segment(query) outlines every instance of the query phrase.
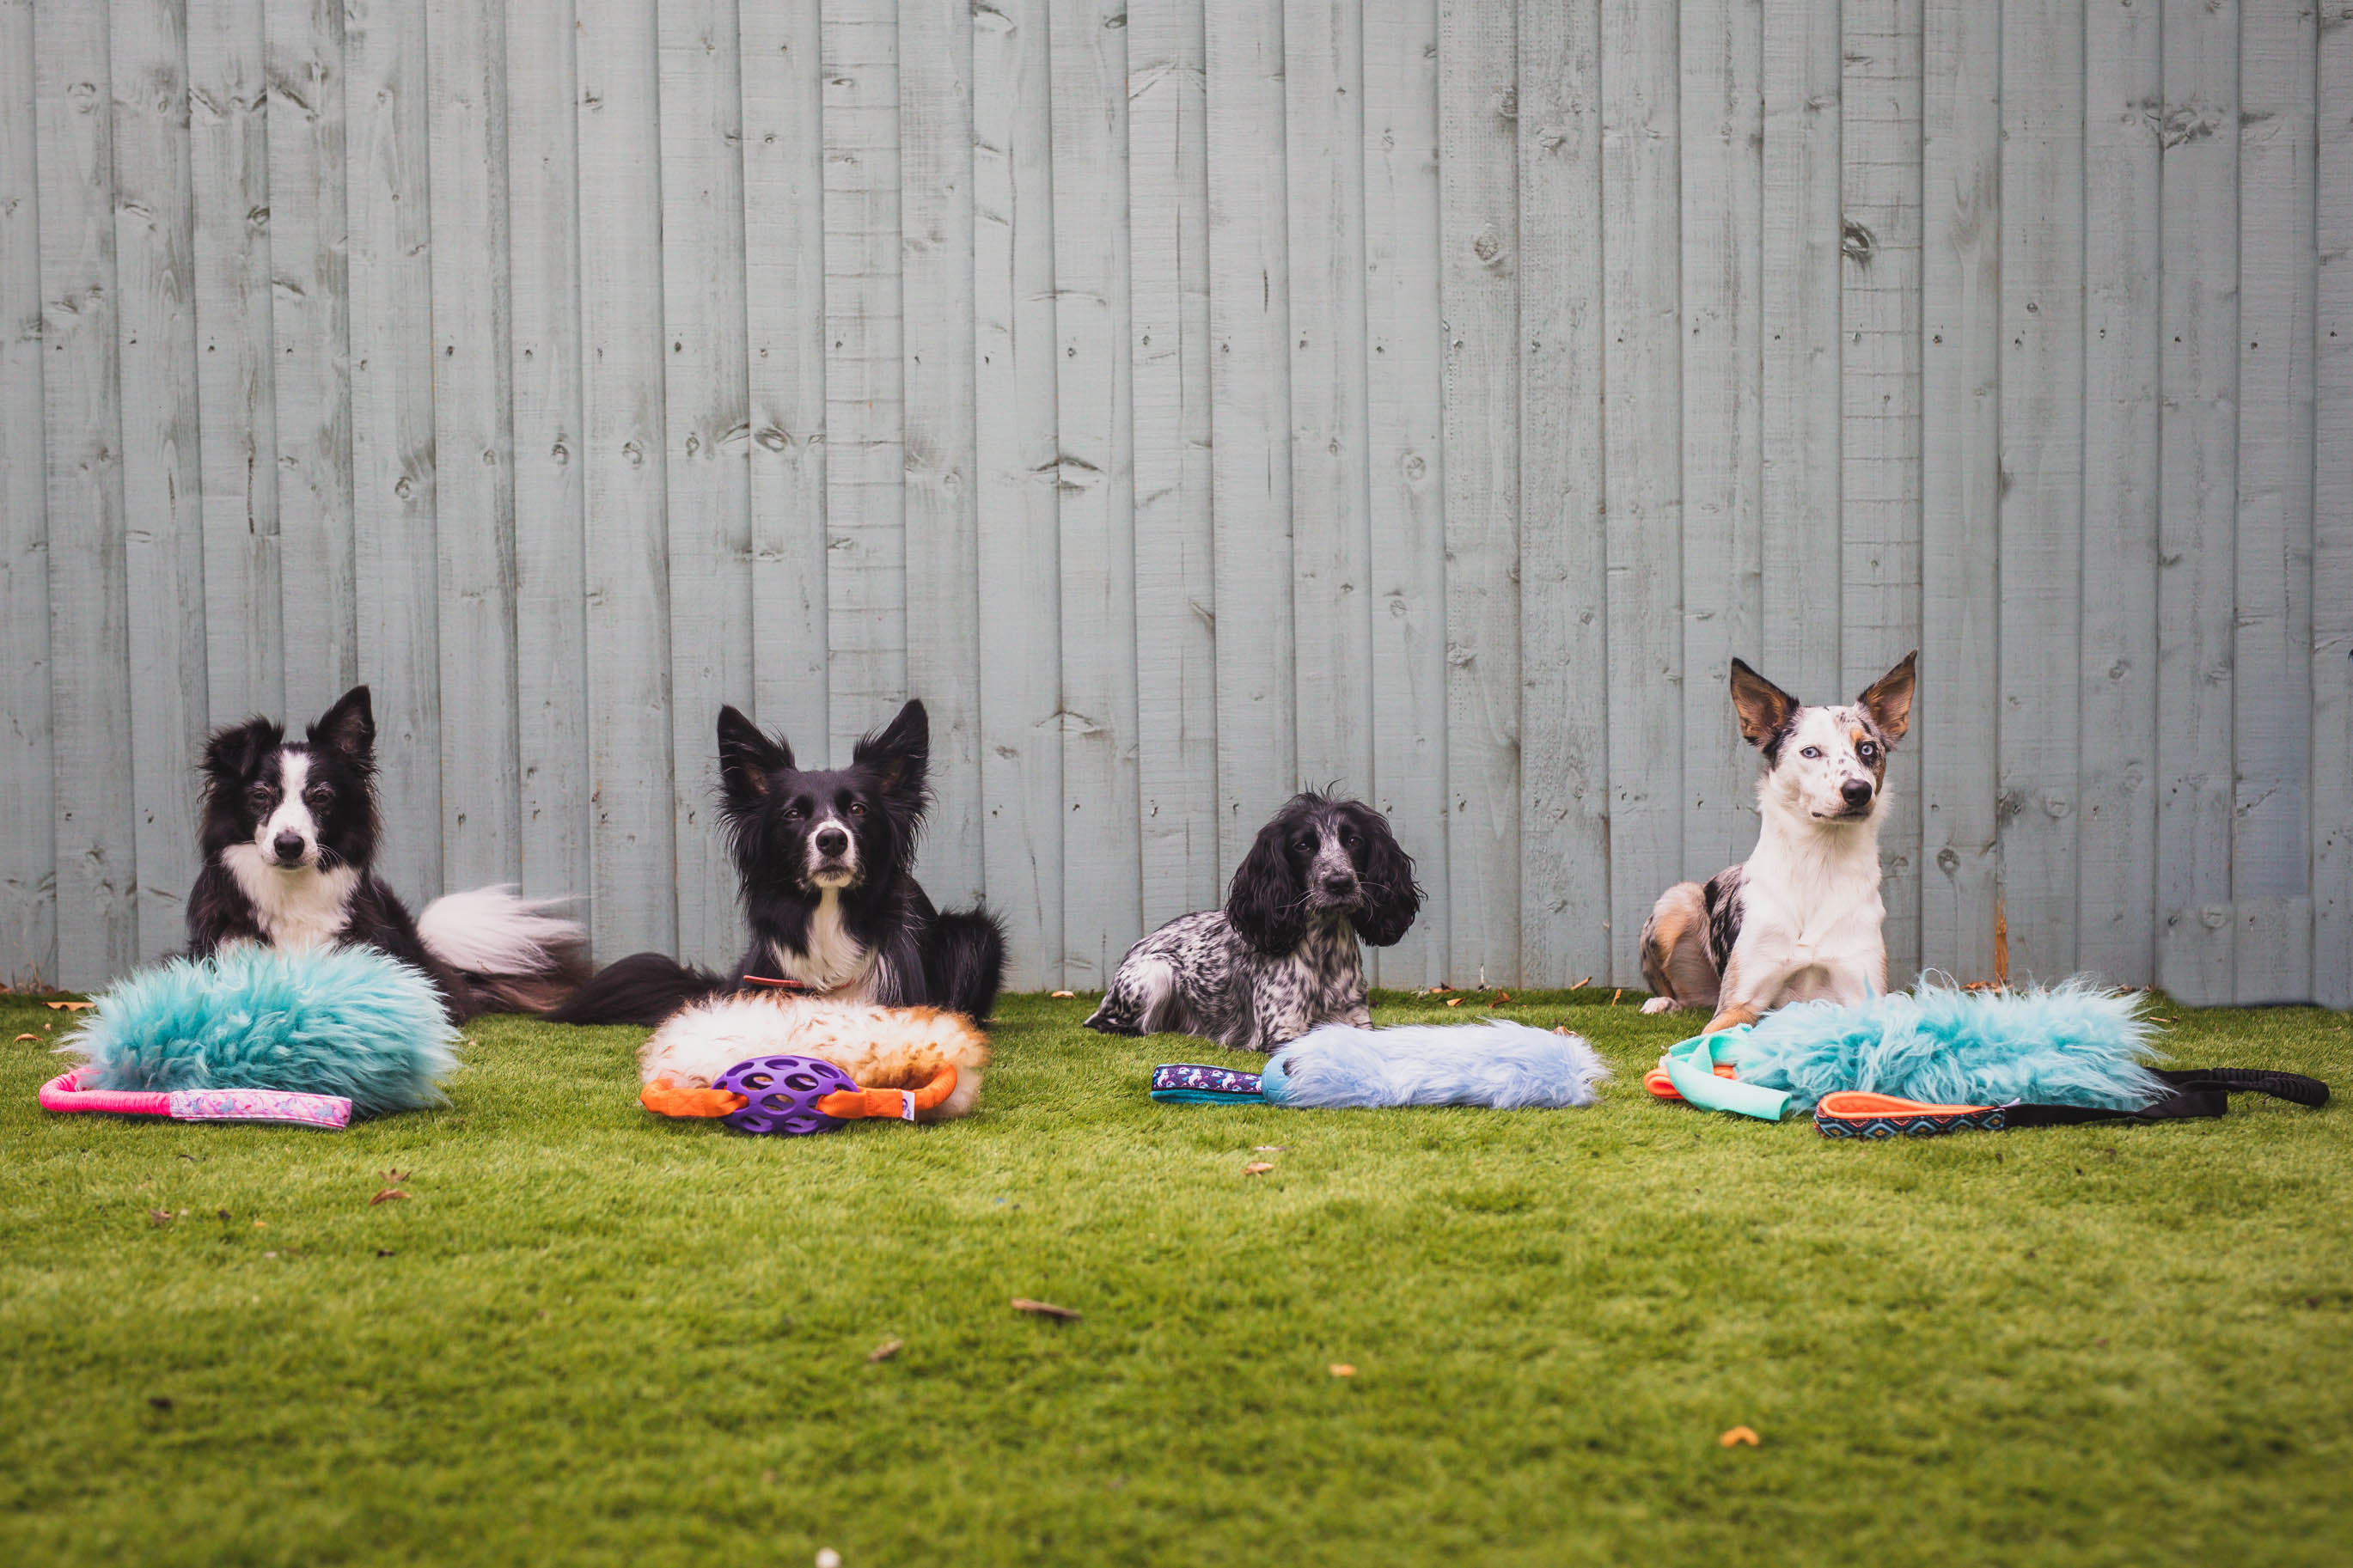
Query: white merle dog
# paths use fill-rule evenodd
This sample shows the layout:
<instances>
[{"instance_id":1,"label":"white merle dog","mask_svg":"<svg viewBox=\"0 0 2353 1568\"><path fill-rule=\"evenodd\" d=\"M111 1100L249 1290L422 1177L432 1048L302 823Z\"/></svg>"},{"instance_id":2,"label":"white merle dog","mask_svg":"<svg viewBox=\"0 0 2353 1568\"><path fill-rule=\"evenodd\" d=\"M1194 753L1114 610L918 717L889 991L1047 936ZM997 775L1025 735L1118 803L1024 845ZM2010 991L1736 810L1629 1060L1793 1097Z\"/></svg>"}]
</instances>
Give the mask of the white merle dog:
<instances>
[{"instance_id":1,"label":"white merle dog","mask_svg":"<svg viewBox=\"0 0 2353 1568\"><path fill-rule=\"evenodd\" d=\"M1751 857L1701 883L1685 881L1668 889L1655 905L1641 933L1641 963L1653 997L1642 1005L1647 1014L1702 1005L1714 1009L1707 1033L1754 1021L1764 1012L1789 1002L1820 998L1852 1004L1887 988L1878 835L1885 801L1888 752L1908 730L1915 684L1915 652L1874 682L1852 706L1805 706L1736 658L1731 665L1731 698L1745 738L1763 752L1765 769L1758 784L1761 833Z\"/></svg>"},{"instance_id":2,"label":"white merle dog","mask_svg":"<svg viewBox=\"0 0 2353 1568\"><path fill-rule=\"evenodd\" d=\"M1296 795L1261 831L1234 877L1225 908L1181 916L1138 941L1126 954L1087 1026L1110 1034L1188 1033L1211 1037L1232 1048L1270 1051L1326 1021L1370 1025L1360 942L1387 947L1401 939L1418 914L1422 894L1413 879L1413 860L1398 847L1384 816L1362 803L1310 792Z\"/></svg>"}]
</instances>

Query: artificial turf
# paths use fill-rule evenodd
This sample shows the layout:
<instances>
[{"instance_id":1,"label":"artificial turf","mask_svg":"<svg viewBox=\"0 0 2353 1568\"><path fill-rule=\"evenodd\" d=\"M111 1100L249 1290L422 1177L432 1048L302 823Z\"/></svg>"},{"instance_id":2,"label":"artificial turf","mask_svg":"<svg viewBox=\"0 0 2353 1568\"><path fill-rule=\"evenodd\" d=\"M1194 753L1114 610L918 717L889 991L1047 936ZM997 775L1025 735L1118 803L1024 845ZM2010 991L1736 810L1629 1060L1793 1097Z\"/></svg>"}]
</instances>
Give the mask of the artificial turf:
<instances>
[{"instance_id":1,"label":"artificial turf","mask_svg":"<svg viewBox=\"0 0 2353 1568\"><path fill-rule=\"evenodd\" d=\"M1864 1146L1649 1101L1640 1071L1691 1026L1587 993L1517 994L1502 1015L1584 1032L1619 1075L1590 1111L1314 1112L1153 1105L1148 1068L1222 1054L1198 1040L1109 1040L1079 1028L1091 998L1007 1000L979 1114L933 1129L869 1123L818 1139L751 1139L647 1116L634 1102L633 1031L480 1019L448 1108L332 1133L45 1115L33 1102L68 1016L30 999L1 1003L0 1095L0 1560L9 1563L743 1562L944 1563L2344 1562L2353 1553L2353 1115L2243 1097L2224 1121L2033 1131ZM2173 1014L2176 1061L2284 1068L2353 1085L2353 1020L2309 1008ZM1384 1023L1486 1012L1481 994L1463 1002L1380 997ZM1015 1296L1077 1309L1071 1323L1014 1312Z\"/></svg>"}]
</instances>

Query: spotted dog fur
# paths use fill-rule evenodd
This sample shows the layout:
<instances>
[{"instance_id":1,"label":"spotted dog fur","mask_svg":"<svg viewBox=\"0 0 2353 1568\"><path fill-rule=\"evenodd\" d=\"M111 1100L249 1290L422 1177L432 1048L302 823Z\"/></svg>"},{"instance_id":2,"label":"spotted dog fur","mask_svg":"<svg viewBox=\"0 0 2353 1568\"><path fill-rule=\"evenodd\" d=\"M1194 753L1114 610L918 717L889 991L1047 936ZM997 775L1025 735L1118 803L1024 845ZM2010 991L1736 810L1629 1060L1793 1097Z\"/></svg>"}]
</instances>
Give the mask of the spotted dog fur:
<instances>
[{"instance_id":1,"label":"spotted dog fur","mask_svg":"<svg viewBox=\"0 0 2353 1568\"><path fill-rule=\"evenodd\" d=\"M1226 908L1182 916L1143 938L1125 955L1088 1026L1108 1034L1187 1033L1214 1038L1230 1048L1269 1052L1328 1020L1366 1026L1370 1023L1360 942L1387 947L1402 938L1419 911L1421 891L1413 880L1413 862L1397 845L1383 816L1363 804L1311 793L1297 796L1264 827L1235 876Z\"/></svg>"}]
</instances>

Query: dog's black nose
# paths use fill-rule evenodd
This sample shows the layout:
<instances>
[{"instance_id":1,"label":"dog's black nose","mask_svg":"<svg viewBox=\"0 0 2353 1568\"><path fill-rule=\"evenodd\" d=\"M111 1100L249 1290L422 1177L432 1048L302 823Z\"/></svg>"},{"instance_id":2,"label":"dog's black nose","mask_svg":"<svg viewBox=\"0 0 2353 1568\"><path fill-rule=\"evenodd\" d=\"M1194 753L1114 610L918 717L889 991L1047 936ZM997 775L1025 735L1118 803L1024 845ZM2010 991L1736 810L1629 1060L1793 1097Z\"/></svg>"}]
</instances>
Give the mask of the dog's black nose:
<instances>
[{"instance_id":1,"label":"dog's black nose","mask_svg":"<svg viewBox=\"0 0 2353 1568\"><path fill-rule=\"evenodd\" d=\"M1841 791L1841 796L1850 807L1859 807L1868 803L1873 793L1873 786L1870 783L1861 780L1851 780L1843 784Z\"/></svg>"},{"instance_id":2,"label":"dog's black nose","mask_svg":"<svg viewBox=\"0 0 2353 1568\"><path fill-rule=\"evenodd\" d=\"M1356 883L1353 877L1336 873L1324 876L1322 879L1322 886L1326 894L1342 895L1354 891Z\"/></svg>"},{"instance_id":3,"label":"dog's black nose","mask_svg":"<svg viewBox=\"0 0 2353 1568\"><path fill-rule=\"evenodd\" d=\"M291 864L301 859L304 846L301 834L289 830L277 834L272 842L272 848L278 859L283 863Z\"/></svg>"},{"instance_id":4,"label":"dog's black nose","mask_svg":"<svg viewBox=\"0 0 2353 1568\"><path fill-rule=\"evenodd\" d=\"M837 827L828 827L816 834L814 841L819 852L829 857L841 855L849 847L849 837L846 832Z\"/></svg>"}]
</instances>

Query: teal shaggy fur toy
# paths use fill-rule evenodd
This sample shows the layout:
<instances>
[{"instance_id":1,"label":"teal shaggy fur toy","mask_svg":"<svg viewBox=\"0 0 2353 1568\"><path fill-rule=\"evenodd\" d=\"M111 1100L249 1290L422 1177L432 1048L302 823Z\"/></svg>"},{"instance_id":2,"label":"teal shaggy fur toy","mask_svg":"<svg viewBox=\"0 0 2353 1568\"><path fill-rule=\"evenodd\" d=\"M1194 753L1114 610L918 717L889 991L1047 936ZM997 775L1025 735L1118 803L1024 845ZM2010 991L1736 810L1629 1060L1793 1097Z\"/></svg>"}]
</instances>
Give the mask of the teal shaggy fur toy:
<instances>
[{"instance_id":1,"label":"teal shaggy fur toy","mask_svg":"<svg viewBox=\"0 0 2353 1568\"><path fill-rule=\"evenodd\" d=\"M261 1089L349 1099L355 1117L375 1116L442 1103L438 1080L456 1068L458 1037L430 982L423 974L371 949L340 948L292 954L240 943L206 960L174 959L125 979L99 997L90 1019L59 1047L89 1058L78 1078L84 1089L165 1091L220 1089Z\"/></svg>"},{"instance_id":2,"label":"teal shaggy fur toy","mask_svg":"<svg viewBox=\"0 0 2353 1568\"><path fill-rule=\"evenodd\" d=\"M2105 990L2084 982L2016 992L1969 992L1924 976L1914 994L1888 994L1854 1005L1818 1001L1788 1005L1754 1026L1736 1048L1739 1081L1788 1092L1800 1108L1834 1090L1865 1090L1932 1104L2048 1104L2136 1110L2173 1091L2146 1066L2158 1058L2138 993Z\"/></svg>"}]
</instances>

